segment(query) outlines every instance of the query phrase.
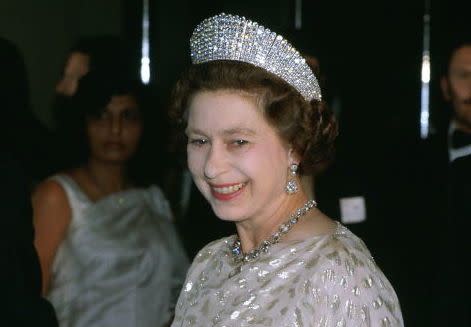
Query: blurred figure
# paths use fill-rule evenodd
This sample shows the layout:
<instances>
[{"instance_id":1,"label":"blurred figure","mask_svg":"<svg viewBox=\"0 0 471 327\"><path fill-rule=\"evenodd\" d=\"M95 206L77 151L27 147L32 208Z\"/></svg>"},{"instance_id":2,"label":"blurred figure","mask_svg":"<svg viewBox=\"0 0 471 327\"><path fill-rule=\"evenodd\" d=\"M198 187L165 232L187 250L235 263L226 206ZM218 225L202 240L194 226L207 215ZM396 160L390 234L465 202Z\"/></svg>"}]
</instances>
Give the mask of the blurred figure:
<instances>
[{"instance_id":1,"label":"blurred figure","mask_svg":"<svg viewBox=\"0 0 471 327\"><path fill-rule=\"evenodd\" d=\"M104 76L114 76L121 79L136 79L138 74L133 71L134 66L130 48L126 42L118 36L110 35L99 35L99 36L80 37L75 44L70 48L65 59L61 74L55 87L52 109L55 126L56 141L58 142L58 147L63 151L61 156L57 158L56 167L62 169L72 163L76 160L74 150L68 151L67 141L74 136L69 128L76 120L74 113L70 111L70 105L71 97L75 94L81 79L90 72L97 72Z\"/></svg>"},{"instance_id":2,"label":"blurred figure","mask_svg":"<svg viewBox=\"0 0 471 327\"><path fill-rule=\"evenodd\" d=\"M450 106L451 117L447 135L435 140L433 152L434 159L437 163L433 166L435 175L446 177L440 184L436 185L437 191L432 195L431 199L442 205L437 209L434 204L434 211L441 213L444 217L448 217L447 228L443 229L442 217L435 217L438 224L437 228L441 236L441 259L442 267L439 271L438 280L442 291L440 305L441 323L456 326L469 326L471 322L471 302L469 298L470 289L467 282L457 286L456 281L463 281L467 279L465 261L469 254L470 243L469 238L460 236L462 232L470 229L471 205L471 84L471 39L459 42L453 47L447 57L446 70L441 79L441 87L443 96Z\"/></svg>"},{"instance_id":3,"label":"blurred figure","mask_svg":"<svg viewBox=\"0 0 471 327\"><path fill-rule=\"evenodd\" d=\"M82 37L69 49L63 68L62 73L56 85L55 90L56 94L67 96L75 95L80 79L90 71L99 71L105 74L117 74L117 69L119 69L119 74L123 76L128 76L131 78L137 78L138 76L136 67L135 67L129 45L124 40L117 36L109 35Z\"/></svg>"},{"instance_id":4,"label":"blurred figure","mask_svg":"<svg viewBox=\"0 0 471 327\"><path fill-rule=\"evenodd\" d=\"M2 213L0 228L4 233L0 242L0 249L3 256L3 262L0 275L3 291L1 306L0 325L5 326L57 326L57 322L53 308L50 303L41 297L41 272L37 254L33 244L34 235L30 197L30 189L34 178L40 177L43 172L40 166L41 158L35 158L34 143L36 137L40 138L35 132L42 129L29 110L29 95L25 68L22 57L15 45L4 39L0 38L0 98L2 99L3 125L0 129L0 176L2 183L0 191L0 209Z\"/></svg>"},{"instance_id":5,"label":"blurred figure","mask_svg":"<svg viewBox=\"0 0 471 327\"><path fill-rule=\"evenodd\" d=\"M169 204L160 189L154 185L142 189L139 177L140 170L132 163L138 154L142 136L148 121L139 83L92 71L82 77L68 109L76 120L73 130L81 137L68 145L82 157L73 168L60 172L40 184L33 196L34 216L37 233L36 243L43 271L43 293L53 302L61 327L102 326L163 326L171 320L174 304L184 278L188 262L174 228Z\"/></svg>"},{"instance_id":6,"label":"blurred figure","mask_svg":"<svg viewBox=\"0 0 471 327\"><path fill-rule=\"evenodd\" d=\"M448 158L450 163L458 158L471 155L471 42L459 44L449 56L447 72L441 79L441 87L444 98L450 103L452 110L452 116L449 127L448 136Z\"/></svg>"},{"instance_id":7,"label":"blurred figure","mask_svg":"<svg viewBox=\"0 0 471 327\"><path fill-rule=\"evenodd\" d=\"M462 39L457 42L453 40L443 56L440 83L443 98L445 102L439 110L446 110L449 119L442 119L436 133L422 143L416 165L416 183L419 187L414 200L422 220L418 220L414 239L419 255L415 259L418 272L415 285L436 285L436 287L423 286L423 298L415 301L418 313L433 311L434 315L424 314L424 319L429 319L423 326L434 324L441 326L468 326L470 322L469 286L464 282L467 278L466 259L471 245L468 238L461 236L462 232L469 229L470 208L471 146L471 39Z\"/></svg>"},{"instance_id":8,"label":"blurred figure","mask_svg":"<svg viewBox=\"0 0 471 327\"><path fill-rule=\"evenodd\" d=\"M50 167L54 161L52 152L50 149L52 138L49 132L41 123L34 114L31 107L29 89L25 65L22 57L15 46L9 41L0 38L0 61L2 65L0 80L0 88L2 91L2 111L4 124L1 128L2 138L2 147L14 155L14 157L22 163L26 174L30 183L34 183L44 178L52 172Z\"/></svg>"}]
</instances>

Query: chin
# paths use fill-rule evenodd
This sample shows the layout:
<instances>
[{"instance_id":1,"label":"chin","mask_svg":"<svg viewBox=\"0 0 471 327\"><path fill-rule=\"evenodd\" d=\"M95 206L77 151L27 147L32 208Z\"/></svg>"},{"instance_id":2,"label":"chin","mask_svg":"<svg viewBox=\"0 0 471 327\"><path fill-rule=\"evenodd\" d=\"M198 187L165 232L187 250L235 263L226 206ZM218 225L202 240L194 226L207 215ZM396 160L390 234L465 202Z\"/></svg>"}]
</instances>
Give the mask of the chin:
<instances>
[{"instance_id":1,"label":"chin","mask_svg":"<svg viewBox=\"0 0 471 327\"><path fill-rule=\"evenodd\" d=\"M120 156L103 156L105 157L101 157L101 161L109 164L118 165L125 165L128 161L128 159Z\"/></svg>"},{"instance_id":2,"label":"chin","mask_svg":"<svg viewBox=\"0 0 471 327\"><path fill-rule=\"evenodd\" d=\"M245 215L243 211L242 213L242 208L239 206L226 206L223 204L216 204L211 202L211 206L214 213L218 218L224 221L231 222L238 222L244 220L245 220L246 214Z\"/></svg>"}]
</instances>

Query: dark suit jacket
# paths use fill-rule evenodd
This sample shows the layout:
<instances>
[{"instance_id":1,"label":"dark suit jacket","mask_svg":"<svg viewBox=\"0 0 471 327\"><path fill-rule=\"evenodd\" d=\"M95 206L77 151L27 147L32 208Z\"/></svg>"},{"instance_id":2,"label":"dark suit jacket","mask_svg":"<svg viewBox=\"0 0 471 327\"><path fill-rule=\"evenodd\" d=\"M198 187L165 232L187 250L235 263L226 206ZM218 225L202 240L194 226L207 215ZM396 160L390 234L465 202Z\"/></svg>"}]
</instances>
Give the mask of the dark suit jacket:
<instances>
[{"instance_id":1,"label":"dark suit jacket","mask_svg":"<svg viewBox=\"0 0 471 327\"><path fill-rule=\"evenodd\" d=\"M3 235L0 239L0 250L2 254L1 283L2 287L0 306L0 326L58 326L52 305L41 297L41 272L38 257L33 244L34 234L32 219L32 210L30 202L30 193L28 180L16 161L14 161L5 154L0 154L0 178L1 182L0 193L0 229Z\"/></svg>"},{"instance_id":2,"label":"dark suit jacket","mask_svg":"<svg viewBox=\"0 0 471 327\"><path fill-rule=\"evenodd\" d=\"M470 222L471 218L471 155L455 159L450 165L449 170L449 216L448 227L444 239L444 251L446 255L441 259L446 269L439 279L443 284L443 290L445 310L445 314L441 319L441 323L451 326L471 326L471 302L469 299L471 289L468 282L466 282L469 278L469 268L467 268L470 254L471 244L470 238L467 234L471 226Z\"/></svg>"},{"instance_id":3,"label":"dark suit jacket","mask_svg":"<svg viewBox=\"0 0 471 327\"><path fill-rule=\"evenodd\" d=\"M445 326L470 326L470 316L469 285L465 282L468 278L466 267L469 255L470 242L466 233L469 229L469 224L471 217L471 156L459 158L450 163L448 157L447 134L443 133L431 137L424 145L424 152L423 159L418 167L418 175L422 176L420 199L423 215L426 219L423 231L417 241L426 246L423 252L423 257L427 258L428 265L424 266L422 270L422 275L428 278L424 281L430 284L428 295L430 311L430 325ZM428 275L432 275L433 280L429 280Z\"/></svg>"}]
</instances>

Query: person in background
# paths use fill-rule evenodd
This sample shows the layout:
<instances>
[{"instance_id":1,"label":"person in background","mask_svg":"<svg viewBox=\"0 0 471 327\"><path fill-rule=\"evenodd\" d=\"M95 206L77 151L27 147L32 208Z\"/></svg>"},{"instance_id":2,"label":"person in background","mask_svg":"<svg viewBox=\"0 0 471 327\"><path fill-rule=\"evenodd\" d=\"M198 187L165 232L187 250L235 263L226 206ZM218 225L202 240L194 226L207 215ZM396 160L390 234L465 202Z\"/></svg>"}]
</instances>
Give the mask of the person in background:
<instances>
[{"instance_id":1,"label":"person in background","mask_svg":"<svg viewBox=\"0 0 471 327\"><path fill-rule=\"evenodd\" d=\"M300 186L300 175L310 174L330 159L337 130L335 118L324 104L316 77L298 52L281 36L254 22L239 16L220 14L202 21L194 30L190 40L192 66L176 85L173 97L172 115L187 137L188 166L195 184L209 203L218 218L235 224L238 233L209 243L195 257L177 304L174 326L403 326L400 304L392 286L376 264L364 243L344 226L323 214Z\"/></svg>"},{"instance_id":2,"label":"person in background","mask_svg":"<svg viewBox=\"0 0 471 327\"><path fill-rule=\"evenodd\" d=\"M40 178L45 173L40 159L32 161L36 153L41 148L34 149L35 142L40 140L42 133L36 134L38 130L43 131L42 127L29 110L29 95L27 78L22 55L14 44L6 39L0 38L0 98L2 99L3 125L0 129L0 176L2 183L0 191L0 208L1 212L0 227L4 233L0 241L0 250L3 256L3 261L0 276L3 291L0 303L0 325L26 327L32 326L45 327L54 327L58 325L54 310L51 304L41 296L41 272L37 253L34 246L34 232L32 220L33 216L30 198L32 186L36 178Z\"/></svg>"},{"instance_id":3,"label":"person in background","mask_svg":"<svg viewBox=\"0 0 471 327\"><path fill-rule=\"evenodd\" d=\"M470 181L471 177L471 41L470 36L453 41L444 58L442 75L440 79L440 85L447 112L450 118L439 132L426 141L424 161L421 165L422 204L427 213L429 224L433 224L434 229L430 231L433 235L441 235L433 248L437 256L429 258L429 268L438 265L434 282L438 285L437 293L429 294L430 298L438 293L438 301L433 301L435 316L435 321L439 321L442 325L465 326L470 324L470 302L468 298L470 290L467 283L460 284L456 282L466 280L466 262L465 258L469 256L468 250L471 246L469 238L461 236L462 232L470 228L469 219L471 215Z\"/></svg>"},{"instance_id":4,"label":"person in background","mask_svg":"<svg viewBox=\"0 0 471 327\"><path fill-rule=\"evenodd\" d=\"M137 67L134 72L133 58L128 44L120 37L113 35L100 35L96 36L80 37L68 51L59 77L55 86L52 108L52 112L54 121L54 132L56 136L57 146L64 153L57 157L55 169L62 169L76 160L74 151L68 152L67 141L77 135L72 135L69 126L74 124L76 118L73 112L70 112L70 102L72 97L76 92L81 79L90 72L96 72L104 76L113 76L120 79L137 79Z\"/></svg>"},{"instance_id":5,"label":"person in background","mask_svg":"<svg viewBox=\"0 0 471 327\"><path fill-rule=\"evenodd\" d=\"M68 109L76 120L75 124L69 127L79 137L69 141L69 146L80 155L81 160L75 165L48 178L38 186L33 196L34 220L37 232L36 243L43 272L43 292L54 305L61 327L102 326L163 326L171 320L175 302L186 273L187 259L174 228L169 204L160 189L154 185L146 185L139 176L141 157L139 145L146 129L151 128L142 96L140 83L121 79L117 76L103 75L95 71L82 77Z\"/></svg>"},{"instance_id":6,"label":"person in background","mask_svg":"<svg viewBox=\"0 0 471 327\"><path fill-rule=\"evenodd\" d=\"M471 155L471 39L470 41L461 43L453 49L448 59L448 66L445 75L441 77L441 87L444 99L450 104L452 110L452 115L449 126L448 133L448 159L450 163L458 158Z\"/></svg>"}]
</instances>

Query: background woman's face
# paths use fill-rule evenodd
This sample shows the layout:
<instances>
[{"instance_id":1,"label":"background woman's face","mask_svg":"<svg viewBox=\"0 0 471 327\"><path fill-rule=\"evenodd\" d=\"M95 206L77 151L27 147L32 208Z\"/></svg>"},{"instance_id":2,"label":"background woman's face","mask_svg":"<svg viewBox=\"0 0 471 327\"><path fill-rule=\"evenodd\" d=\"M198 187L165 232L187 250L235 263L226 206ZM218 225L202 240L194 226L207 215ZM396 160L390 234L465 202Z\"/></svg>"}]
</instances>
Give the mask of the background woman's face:
<instances>
[{"instance_id":1,"label":"background woman's face","mask_svg":"<svg viewBox=\"0 0 471 327\"><path fill-rule=\"evenodd\" d=\"M102 112L96 117L88 118L86 128L90 151L90 156L98 160L116 163L124 163L132 157L138 147L142 132L142 125L139 107L134 97L129 95L112 96L110 101Z\"/></svg>"},{"instance_id":2,"label":"background woman's face","mask_svg":"<svg viewBox=\"0 0 471 327\"><path fill-rule=\"evenodd\" d=\"M250 97L233 91L208 91L196 94L190 104L187 129L188 143L187 148L189 169L198 188L209 202L217 216L224 220L239 221L262 215L279 204L287 196L284 191L289 164L287 147L278 135L275 129L267 123L261 111Z\"/></svg>"}]
</instances>

